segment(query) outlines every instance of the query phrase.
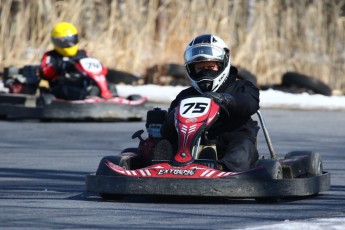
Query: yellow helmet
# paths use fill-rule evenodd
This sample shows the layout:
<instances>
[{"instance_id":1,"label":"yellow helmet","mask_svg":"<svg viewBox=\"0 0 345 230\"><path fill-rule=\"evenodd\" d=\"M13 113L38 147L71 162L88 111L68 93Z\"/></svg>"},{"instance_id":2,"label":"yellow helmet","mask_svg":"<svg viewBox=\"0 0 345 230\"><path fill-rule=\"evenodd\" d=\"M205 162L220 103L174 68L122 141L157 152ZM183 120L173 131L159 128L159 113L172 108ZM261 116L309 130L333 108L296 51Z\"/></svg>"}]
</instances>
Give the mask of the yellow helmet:
<instances>
[{"instance_id":1,"label":"yellow helmet","mask_svg":"<svg viewBox=\"0 0 345 230\"><path fill-rule=\"evenodd\" d=\"M52 29L51 34L51 39L53 44L56 51L63 56L75 56L78 50L78 32L76 28L73 24L66 22L62 22L60 23L59 23Z\"/></svg>"}]
</instances>

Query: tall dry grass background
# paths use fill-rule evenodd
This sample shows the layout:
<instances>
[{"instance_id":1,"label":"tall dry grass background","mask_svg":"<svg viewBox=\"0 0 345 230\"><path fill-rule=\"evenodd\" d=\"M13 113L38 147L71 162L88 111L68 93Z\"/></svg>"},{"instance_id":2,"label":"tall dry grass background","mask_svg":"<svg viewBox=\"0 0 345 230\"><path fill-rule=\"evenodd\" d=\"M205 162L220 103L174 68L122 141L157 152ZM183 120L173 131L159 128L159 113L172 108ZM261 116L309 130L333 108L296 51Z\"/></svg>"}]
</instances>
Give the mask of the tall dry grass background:
<instances>
[{"instance_id":1,"label":"tall dry grass background","mask_svg":"<svg viewBox=\"0 0 345 230\"><path fill-rule=\"evenodd\" d=\"M247 69L257 75L259 84L271 84L280 83L282 74L287 71L297 71L320 79L335 89L345 88L345 31L344 0L182 0L25 0L0 0L0 68L12 65L19 66L38 63L45 51L52 48L50 41L50 31L55 24L62 21L67 21L75 24L79 31L81 48L88 50L93 56L98 58L108 67L126 71L143 76L147 67L162 63L183 63L183 54L185 47L192 38L203 33L213 33L223 38L230 47L232 54L232 63Z\"/></svg>"}]
</instances>

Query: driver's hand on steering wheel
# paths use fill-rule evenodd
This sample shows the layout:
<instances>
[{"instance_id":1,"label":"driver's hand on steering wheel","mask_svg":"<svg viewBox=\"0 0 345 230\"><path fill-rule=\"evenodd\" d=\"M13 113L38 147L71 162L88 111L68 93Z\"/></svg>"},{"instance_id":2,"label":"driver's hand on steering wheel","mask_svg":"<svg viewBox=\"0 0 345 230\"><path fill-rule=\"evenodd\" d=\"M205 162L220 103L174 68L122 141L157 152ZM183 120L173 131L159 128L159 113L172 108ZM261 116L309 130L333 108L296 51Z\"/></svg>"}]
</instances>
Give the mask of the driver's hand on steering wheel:
<instances>
[{"instance_id":1,"label":"driver's hand on steering wheel","mask_svg":"<svg viewBox=\"0 0 345 230\"><path fill-rule=\"evenodd\" d=\"M74 68L74 63L73 61L68 59L69 60L65 60L63 59L58 63L58 67L61 72L71 72Z\"/></svg>"},{"instance_id":2,"label":"driver's hand on steering wheel","mask_svg":"<svg viewBox=\"0 0 345 230\"><path fill-rule=\"evenodd\" d=\"M231 95L227 93L208 92L204 92L204 95L211 98L218 104L225 107L226 109L230 111L231 110L235 107L235 101L232 95Z\"/></svg>"}]
</instances>

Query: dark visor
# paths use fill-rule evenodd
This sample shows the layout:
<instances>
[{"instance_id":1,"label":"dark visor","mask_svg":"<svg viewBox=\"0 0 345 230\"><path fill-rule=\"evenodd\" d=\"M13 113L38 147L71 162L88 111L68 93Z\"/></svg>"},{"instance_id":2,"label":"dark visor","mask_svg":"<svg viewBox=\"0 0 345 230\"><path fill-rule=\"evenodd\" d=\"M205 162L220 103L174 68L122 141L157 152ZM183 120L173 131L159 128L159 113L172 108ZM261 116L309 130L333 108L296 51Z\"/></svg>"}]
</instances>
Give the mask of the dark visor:
<instances>
[{"instance_id":1,"label":"dark visor","mask_svg":"<svg viewBox=\"0 0 345 230\"><path fill-rule=\"evenodd\" d=\"M187 64L196 61L200 61L205 60L205 61L209 60L222 61L224 57L225 53L226 52L222 49L218 47L210 45L206 45L202 44L203 45L199 45L192 47L188 48L185 52L184 57L186 65Z\"/></svg>"},{"instance_id":2,"label":"dark visor","mask_svg":"<svg viewBox=\"0 0 345 230\"><path fill-rule=\"evenodd\" d=\"M78 42L78 36L76 33L76 35L61 37L52 37L52 41L55 46L62 48L67 48L75 46Z\"/></svg>"}]
</instances>

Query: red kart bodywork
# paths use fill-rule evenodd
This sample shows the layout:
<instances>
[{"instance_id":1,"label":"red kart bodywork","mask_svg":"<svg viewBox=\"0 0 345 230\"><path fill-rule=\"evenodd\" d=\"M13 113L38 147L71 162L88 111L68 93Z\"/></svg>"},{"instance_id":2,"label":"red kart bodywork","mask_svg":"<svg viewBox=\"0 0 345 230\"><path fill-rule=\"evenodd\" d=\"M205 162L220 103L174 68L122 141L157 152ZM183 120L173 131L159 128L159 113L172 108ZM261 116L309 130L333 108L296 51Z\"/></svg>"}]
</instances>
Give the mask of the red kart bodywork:
<instances>
[{"instance_id":1,"label":"red kart bodywork","mask_svg":"<svg viewBox=\"0 0 345 230\"><path fill-rule=\"evenodd\" d=\"M207 127L211 126L212 122L216 120L218 116L220 107L212 100L209 98L199 98L197 102L192 98L190 99L183 100L177 110L177 130L180 130L179 135L179 148L177 152L174 157L174 160L181 165L185 165L194 161L195 156L192 153L195 143L199 137L201 132L205 130ZM195 113L201 113L197 116L195 116Z\"/></svg>"},{"instance_id":2,"label":"red kart bodywork","mask_svg":"<svg viewBox=\"0 0 345 230\"><path fill-rule=\"evenodd\" d=\"M80 60L75 64L75 68L86 77L88 77L92 79L99 88L101 92L100 95L103 98L108 99L113 97L108 87L107 81L106 79L106 75L108 71L107 68L102 65L97 59L91 58L85 58Z\"/></svg>"},{"instance_id":3,"label":"red kart bodywork","mask_svg":"<svg viewBox=\"0 0 345 230\"><path fill-rule=\"evenodd\" d=\"M133 170L128 170L115 164L110 161L107 161L106 164L109 168L119 175L127 176L131 177L154 178L187 178L191 179L202 178L221 178L240 174L240 172L228 172L222 171L215 169L202 165L194 163L181 167L174 167L167 163L162 163L149 166L145 168Z\"/></svg>"}]
</instances>

